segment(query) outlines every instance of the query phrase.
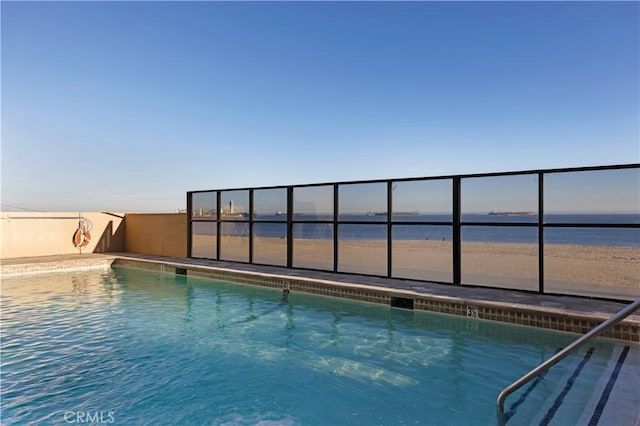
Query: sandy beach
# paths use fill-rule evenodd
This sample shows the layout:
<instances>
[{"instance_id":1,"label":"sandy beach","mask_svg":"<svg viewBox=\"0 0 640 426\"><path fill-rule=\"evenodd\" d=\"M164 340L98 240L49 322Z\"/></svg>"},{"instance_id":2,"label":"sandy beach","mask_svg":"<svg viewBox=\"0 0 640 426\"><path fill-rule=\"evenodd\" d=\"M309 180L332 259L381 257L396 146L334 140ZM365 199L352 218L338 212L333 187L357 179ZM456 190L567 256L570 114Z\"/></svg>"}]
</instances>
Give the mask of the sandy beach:
<instances>
[{"instance_id":1,"label":"sandy beach","mask_svg":"<svg viewBox=\"0 0 640 426\"><path fill-rule=\"evenodd\" d=\"M550 292L629 297L640 297L640 247L625 247L546 244L544 253L545 291ZM538 290L538 248L535 244L472 242L462 242L462 280L464 284L480 285L532 290ZM399 240L393 242L393 277L452 282L452 242L446 241ZM338 258L339 271L383 275L387 272L386 242L375 240L341 240L338 247ZM310 239L295 239L294 244L294 266L327 270L332 269L333 245L332 240ZM257 238L254 242L254 263L285 265L286 251L286 240L277 238ZM248 261L248 239L244 237L223 237L221 255L224 260ZM193 257L215 257L213 236L193 235Z\"/></svg>"}]
</instances>

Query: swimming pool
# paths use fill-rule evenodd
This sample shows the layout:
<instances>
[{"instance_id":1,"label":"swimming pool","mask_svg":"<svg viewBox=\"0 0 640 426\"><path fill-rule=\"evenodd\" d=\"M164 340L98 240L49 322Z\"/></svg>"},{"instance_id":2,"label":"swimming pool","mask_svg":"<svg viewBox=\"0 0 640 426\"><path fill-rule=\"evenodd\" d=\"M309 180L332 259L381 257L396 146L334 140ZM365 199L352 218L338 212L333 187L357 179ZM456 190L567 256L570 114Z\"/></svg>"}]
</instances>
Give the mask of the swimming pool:
<instances>
[{"instance_id":1,"label":"swimming pool","mask_svg":"<svg viewBox=\"0 0 640 426\"><path fill-rule=\"evenodd\" d=\"M292 292L286 302L277 290L120 267L104 270L3 278L2 301L2 424L49 423L162 424L265 425L495 425L495 398L501 389L577 337L569 334L431 313L408 311L371 304ZM596 340L556 366L529 392L528 386L510 397L505 407L515 411L508 424L579 424L587 424L600 395L593 384L605 381L625 346L609 340ZM632 346L628 362L638 362L638 347ZM572 383L556 410L552 410L568 383ZM633 415L638 405L620 407Z\"/></svg>"}]
</instances>

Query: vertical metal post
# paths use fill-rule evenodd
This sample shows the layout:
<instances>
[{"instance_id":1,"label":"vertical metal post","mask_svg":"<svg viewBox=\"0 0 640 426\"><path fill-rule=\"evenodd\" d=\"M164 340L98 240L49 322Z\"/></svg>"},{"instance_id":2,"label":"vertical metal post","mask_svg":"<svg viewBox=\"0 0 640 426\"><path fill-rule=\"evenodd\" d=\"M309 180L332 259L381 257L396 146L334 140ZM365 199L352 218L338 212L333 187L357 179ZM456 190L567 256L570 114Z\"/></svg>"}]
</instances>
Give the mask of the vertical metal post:
<instances>
[{"instance_id":1,"label":"vertical metal post","mask_svg":"<svg viewBox=\"0 0 640 426\"><path fill-rule=\"evenodd\" d=\"M288 187L287 190L287 244L287 255L286 264L288 268L293 268L293 208L294 204L293 199L293 187Z\"/></svg>"},{"instance_id":2,"label":"vertical metal post","mask_svg":"<svg viewBox=\"0 0 640 426\"><path fill-rule=\"evenodd\" d=\"M387 180L387 277L390 278L392 277L392 227L391 223L392 219L392 182Z\"/></svg>"},{"instance_id":3,"label":"vertical metal post","mask_svg":"<svg viewBox=\"0 0 640 426\"><path fill-rule=\"evenodd\" d=\"M453 220L453 242L452 246L453 254L453 285L461 285L461 177L454 177L452 182L453 186L453 204L452 208Z\"/></svg>"},{"instance_id":4,"label":"vertical metal post","mask_svg":"<svg viewBox=\"0 0 640 426\"><path fill-rule=\"evenodd\" d=\"M222 227L220 222L221 192L222 191L217 191L216 194L216 260L220 260L221 238L221 231Z\"/></svg>"},{"instance_id":5,"label":"vertical metal post","mask_svg":"<svg viewBox=\"0 0 640 426\"><path fill-rule=\"evenodd\" d=\"M192 220L193 216L192 211L192 193L187 191L187 197L186 201L187 209L187 257L190 258L192 257L192 237L193 227Z\"/></svg>"},{"instance_id":6,"label":"vertical metal post","mask_svg":"<svg viewBox=\"0 0 640 426\"><path fill-rule=\"evenodd\" d=\"M339 187L337 183L333 185L334 206L333 213L333 228L334 226L333 235L333 249L334 259L333 268L333 272L338 272L338 223L339 201Z\"/></svg>"},{"instance_id":7,"label":"vertical metal post","mask_svg":"<svg viewBox=\"0 0 640 426\"><path fill-rule=\"evenodd\" d=\"M538 273L539 275L539 293L544 293L544 173L540 172L538 174L538 247L539 269Z\"/></svg>"},{"instance_id":8,"label":"vertical metal post","mask_svg":"<svg viewBox=\"0 0 640 426\"><path fill-rule=\"evenodd\" d=\"M253 214L254 208L253 204L254 200L253 201L254 190L249 188L249 221L248 226L249 234L248 239L249 237L249 263L253 263Z\"/></svg>"}]
</instances>

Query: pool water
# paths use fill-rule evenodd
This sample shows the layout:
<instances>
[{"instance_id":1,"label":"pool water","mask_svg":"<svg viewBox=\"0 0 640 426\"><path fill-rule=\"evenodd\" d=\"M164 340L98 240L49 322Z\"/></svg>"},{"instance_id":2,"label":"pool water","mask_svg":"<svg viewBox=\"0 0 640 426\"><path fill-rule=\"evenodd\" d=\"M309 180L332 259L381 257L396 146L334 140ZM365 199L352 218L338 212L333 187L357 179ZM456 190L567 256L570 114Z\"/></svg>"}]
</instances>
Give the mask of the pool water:
<instances>
[{"instance_id":1,"label":"pool water","mask_svg":"<svg viewBox=\"0 0 640 426\"><path fill-rule=\"evenodd\" d=\"M574 335L425 312L415 312L371 304L292 292L285 302L279 290L117 267L112 269L4 278L2 286L1 384L2 424L50 423L232 425L496 425L495 399L501 389L575 339ZM593 399L593 384L601 380L623 346L604 339L595 341L554 367L516 409L508 424L538 424L590 349L591 353L550 424L577 424L584 416L586 402ZM526 392L524 388L507 399L507 408Z\"/></svg>"}]
</instances>

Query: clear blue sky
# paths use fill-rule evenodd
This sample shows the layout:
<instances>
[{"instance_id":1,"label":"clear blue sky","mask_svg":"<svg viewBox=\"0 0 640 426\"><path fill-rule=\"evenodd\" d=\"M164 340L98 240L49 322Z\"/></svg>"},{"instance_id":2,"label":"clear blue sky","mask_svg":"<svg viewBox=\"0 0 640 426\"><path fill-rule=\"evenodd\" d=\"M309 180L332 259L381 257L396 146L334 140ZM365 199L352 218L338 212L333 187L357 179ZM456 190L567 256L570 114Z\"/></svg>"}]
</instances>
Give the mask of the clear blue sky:
<instances>
[{"instance_id":1,"label":"clear blue sky","mask_svg":"<svg viewBox=\"0 0 640 426\"><path fill-rule=\"evenodd\" d=\"M273 3L167 2L1 2L2 35L2 210L12 206L41 210L76 211L174 211L185 206L186 190L419 176L640 162L640 97L639 76L640 4L636 2L463 2L447 3L425 2L277 2Z\"/></svg>"}]
</instances>

